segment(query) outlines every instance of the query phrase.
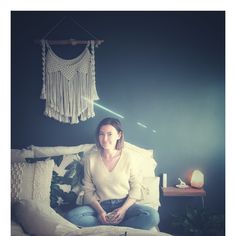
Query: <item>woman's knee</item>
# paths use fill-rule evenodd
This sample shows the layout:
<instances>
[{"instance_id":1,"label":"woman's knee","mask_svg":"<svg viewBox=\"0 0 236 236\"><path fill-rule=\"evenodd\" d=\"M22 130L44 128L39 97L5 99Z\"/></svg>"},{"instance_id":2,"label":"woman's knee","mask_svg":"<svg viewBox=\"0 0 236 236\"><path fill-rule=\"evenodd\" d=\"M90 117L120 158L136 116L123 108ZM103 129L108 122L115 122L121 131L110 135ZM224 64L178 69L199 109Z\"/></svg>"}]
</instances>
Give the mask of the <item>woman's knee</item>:
<instances>
[{"instance_id":1,"label":"woman's knee","mask_svg":"<svg viewBox=\"0 0 236 236\"><path fill-rule=\"evenodd\" d=\"M134 206L129 209L125 217L123 222L119 225L124 226L148 230L158 225L160 221L159 214L156 209L153 208L148 206L135 204Z\"/></svg>"},{"instance_id":2,"label":"woman's knee","mask_svg":"<svg viewBox=\"0 0 236 236\"><path fill-rule=\"evenodd\" d=\"M153 227L158 225L160 221L160 217L158 211L155 209L151 207L147 206L146 205L143 209L143 213L145 214L146 221L149 223L150 227Z\"/></svg>"},{"instance_id":3,"label":"woman's knee","mask_svg":"<svg viewBox=\"0 0 236 236\"><path fill-rule=\"evenodd\" d=\"M83 207L78 207L71 210L65 215L65 218L71 222L75 224L79 224L77 223L79 222L81 217L90 216L95 216L95 211L89 206L81 206Z\"/></svg>"},{"instance_id":4,"label":"woman's knee","mask_svg":"<svg viewBox=\"0 0 236 236\"><path fill-rule=\"evenodd\" d=\"M78 219L80 218L82 214L80 213L80 209L76 208L74 209L73 209L68 212L67 213L65 216L66 219L75 224L77 224Z\"/></svg>"},{"instance_id":5,"label":"woman's knee","mask_svg":"<svg viewBox=\"0 0 236 236\"><path fill-rule=\"evenodd\" d=\"M150 221L152 222L153 226L157 226L158 225L160 221L160 217L158 211L155 209L154 208L150 208L149 213Z\"/></svg>"}]
</instances>

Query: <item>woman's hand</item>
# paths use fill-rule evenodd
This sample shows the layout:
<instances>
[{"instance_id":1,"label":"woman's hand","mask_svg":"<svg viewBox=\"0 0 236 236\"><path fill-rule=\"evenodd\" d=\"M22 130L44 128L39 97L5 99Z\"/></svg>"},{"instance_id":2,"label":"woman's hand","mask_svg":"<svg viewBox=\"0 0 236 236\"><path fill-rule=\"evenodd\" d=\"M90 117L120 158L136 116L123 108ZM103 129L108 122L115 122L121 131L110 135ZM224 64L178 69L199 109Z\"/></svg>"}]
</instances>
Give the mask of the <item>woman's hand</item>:
<instances>
[{"instance_id":1,"label":"woman's hand","mask_svg":"<svg viewBox=\"0 0 236 236\"><path fill-rule=\"evenodd\" d=\"M126 212L129 208L131 206L136 202L136 200L132 198L128 197L125 202L122 206L123 207L118 208L113 211L114 213L114 214L111 218L110 222L112 222L112 224L118 224L124 219Z\"/></svg>"},{"instance_id":2,"label":"woman's hand","mask_svg":"<svg viewBox=\"0 0 236 236\"><path fill-rule=\"evenodd\" d=\"M113 224L118 224L124 219L126 211L124 208L120 207L121 208L118 208L113 211L114 213L109 222L111 222Z\"/></svg>"},{"instance_id":3,"label":"woman's hand","mask_svg":"<svg viewBox=\"0 0 236 236\"><path fill-rule=\"evenodd\" d=\"M111 223L107 221L107 216L106 218L107 213L104 211L105 212L101 212L98 216L99 221L103 224L109 224Z\"/></svg>"}]
</instances>

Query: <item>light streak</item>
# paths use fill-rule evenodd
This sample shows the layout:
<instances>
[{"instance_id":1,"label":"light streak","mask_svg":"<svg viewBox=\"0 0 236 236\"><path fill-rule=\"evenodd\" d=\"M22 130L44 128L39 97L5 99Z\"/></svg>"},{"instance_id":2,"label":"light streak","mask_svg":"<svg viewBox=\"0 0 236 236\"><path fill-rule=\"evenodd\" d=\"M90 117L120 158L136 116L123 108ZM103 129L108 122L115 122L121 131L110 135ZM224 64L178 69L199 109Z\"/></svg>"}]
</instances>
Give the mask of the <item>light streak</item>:
<instances>
[{"instance_id":1,"label":"light streak","mask_svg":"<svg viewBox=\"0 0 236 236\"><path fill-rule=\"evenodd\" d=\"M108 108L98 103L94 102L93 101L94 106L95 106L114 115L120 118L124 119L124 116L116 112L115 112ZM136 124L143 128L147 128L146 129L148 128L147 125L144 124L140 122L136 122ZM90 102L92 102L92 101L86 98L83 98L86 100ZM153 129L152 130L153 133L157 133L157 131Z\"/></svg>"},{"instance_id":2,"label":"light streak","mask_svg":"<svg viewBox=\"0 0 236 236\"><path fill-rule=\"evenodd\" d=\"M147 128L147 126L140 122L137 122L137 126L138 125L144 128Z\"/></svg>"},{"instance_id":3,"label":"light streak","mask_svg":"<svg viewBox=\"0 0 236 236\"><path fill-rule=\"evenodd\" d=\"M119 117L120 118L125 119L123 118L125 117L120 114L115 112L110 109L95 102L94 101L94 105L110 113Z\"/></svg>"}]
</instances>

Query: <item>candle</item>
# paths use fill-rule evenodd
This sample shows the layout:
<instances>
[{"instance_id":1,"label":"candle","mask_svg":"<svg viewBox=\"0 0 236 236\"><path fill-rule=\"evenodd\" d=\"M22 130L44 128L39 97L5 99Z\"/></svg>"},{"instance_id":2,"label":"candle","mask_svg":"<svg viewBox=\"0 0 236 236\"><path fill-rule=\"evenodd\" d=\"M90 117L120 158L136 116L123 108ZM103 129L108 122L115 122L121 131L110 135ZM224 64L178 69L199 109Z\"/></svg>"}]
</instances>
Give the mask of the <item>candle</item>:
<instances>
[{"instance_id":1,"label":"candle","mask_svg":"<svg viewBox=\"0 0 236 236\"><path fill-rule=\"evenodd\" d=\"M166 188L167 186L167 174L165 173L163 173L163 188Z\"/></svg>"}]
</instances>

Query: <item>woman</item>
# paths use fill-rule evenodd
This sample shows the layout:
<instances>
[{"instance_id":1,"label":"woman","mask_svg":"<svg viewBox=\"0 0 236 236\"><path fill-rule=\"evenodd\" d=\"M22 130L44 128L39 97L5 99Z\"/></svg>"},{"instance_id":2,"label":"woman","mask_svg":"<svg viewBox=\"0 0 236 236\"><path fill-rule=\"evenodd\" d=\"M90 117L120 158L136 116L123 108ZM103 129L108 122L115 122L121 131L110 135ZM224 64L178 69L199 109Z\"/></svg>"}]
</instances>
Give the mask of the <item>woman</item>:
<instances>
[{"instance_id":1,"label":"woman","mask_svg":"<svg viewBox=\"0 0 236 236\"><path fill-rule=\"evenodd\" d=\"M67 219L76 225L84 227L102 225L116 225L144 229L149 229L159 224L159 215L157 211L150 207L142 205L136 203L136 200L139 200L141 195L141 187L135 166L135 157L131 156L123 150L124 140L124 134L119 120L114 118L104 118L99 124L96 131L96 143L98 151L93 152L89 156L85 158L84 171L84 200L86 205L76 208L68 212Z\"/></svg>"}]
</instances>

